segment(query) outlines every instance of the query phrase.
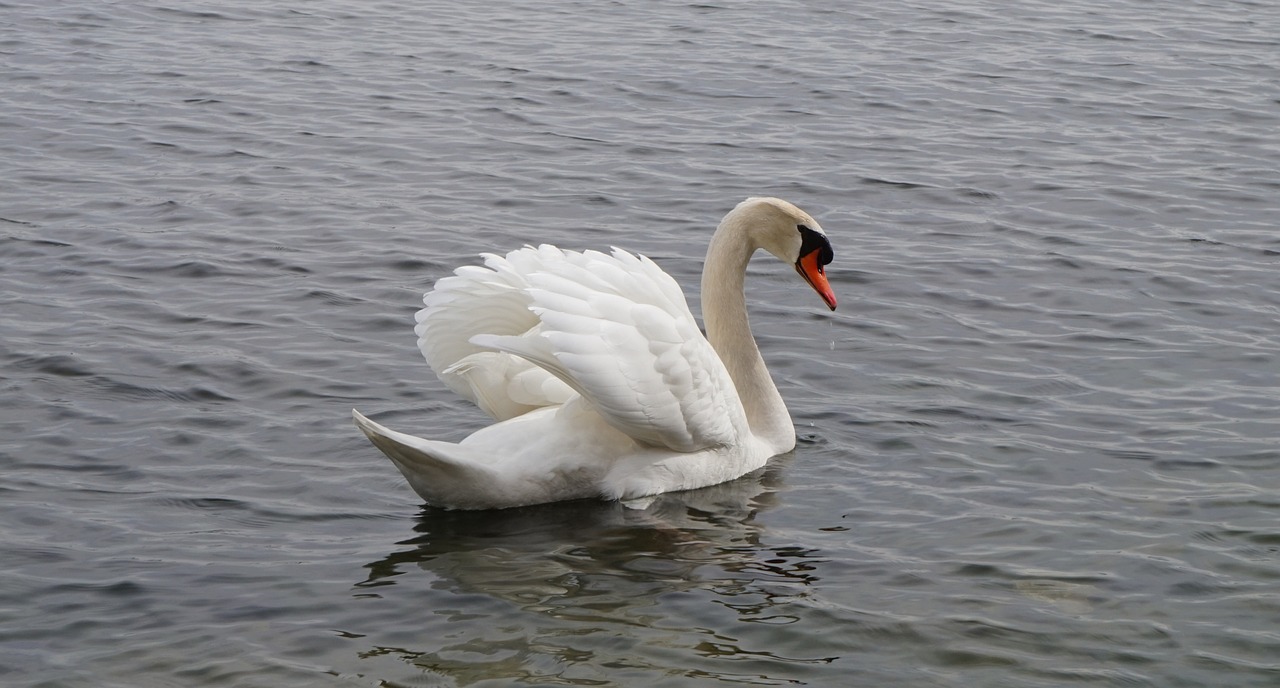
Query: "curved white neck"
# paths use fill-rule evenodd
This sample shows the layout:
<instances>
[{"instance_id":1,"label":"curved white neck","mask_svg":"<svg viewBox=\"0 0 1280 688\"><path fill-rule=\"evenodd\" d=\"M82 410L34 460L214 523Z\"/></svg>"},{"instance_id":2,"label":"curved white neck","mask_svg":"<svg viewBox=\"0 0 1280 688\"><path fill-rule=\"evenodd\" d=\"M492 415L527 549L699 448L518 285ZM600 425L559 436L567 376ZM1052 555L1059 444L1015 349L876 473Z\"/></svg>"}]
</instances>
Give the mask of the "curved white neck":
<instances>
[{"instance_id":1,"label":"curved white neck","mask_svg":"<svg viewBox=\"0 0 1280 688\"><path fill-rule=\"evenodd\" d=\"M701 284L702 312L708 340L725 364L741 399L753 434L774 445L777 452L786 452L794 447L795 430L785 404L770 376L752 334L745 304L744 279L748 262L758 246L744 221L730 214L720 225L712 237L703 269Z\"/></svg>"}]
</instances>

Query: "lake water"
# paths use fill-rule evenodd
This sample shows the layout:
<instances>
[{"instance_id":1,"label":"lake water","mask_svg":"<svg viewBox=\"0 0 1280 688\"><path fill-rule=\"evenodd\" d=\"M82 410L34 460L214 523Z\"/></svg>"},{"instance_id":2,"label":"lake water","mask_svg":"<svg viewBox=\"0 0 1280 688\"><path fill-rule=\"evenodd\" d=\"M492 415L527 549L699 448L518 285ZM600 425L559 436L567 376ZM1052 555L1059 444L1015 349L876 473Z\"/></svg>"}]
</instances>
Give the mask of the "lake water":
<instances>
[{"instance_id":1,"label":"lake water","mask_svg":"<svg viewBox=\"0 0 1280 688\"><path fill-rule=\"evenodd\" d=\"M204 2L175 4L16 1L0 9L0 653L0 684L17 687L322 686L1278 686L1280 672L1280 4L1232 0L858 3L509 2L485 3ZM818 217L837 255L829 273L842 307L831 314L787 266L759 258L748 285L754 329L801 435L797 451L732 484L661 498L644 510L591 501L479 514L428 509L349 421L351 407L414 434L458 440L486 421L437 382L415 349L412 315L429 285L479 253L546 241L572 248L619 246L651 255L695 295L707 237L726 210L750 194L784 196Z\"/></svg>"}]
</instances>

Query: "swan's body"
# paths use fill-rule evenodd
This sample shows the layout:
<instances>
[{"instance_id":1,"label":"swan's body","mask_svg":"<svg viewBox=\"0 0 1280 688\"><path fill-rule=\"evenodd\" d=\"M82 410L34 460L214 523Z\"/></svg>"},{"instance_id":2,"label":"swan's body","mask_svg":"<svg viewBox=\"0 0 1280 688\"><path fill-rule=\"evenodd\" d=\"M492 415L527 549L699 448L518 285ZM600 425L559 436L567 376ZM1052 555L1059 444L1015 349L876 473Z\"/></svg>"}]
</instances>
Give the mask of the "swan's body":
<instances>
[{"instance_id":1,"label":"swan's body","mask_svg":"<svg viewBox=\"0 0 1280 688\"><path fill-rule=\"evenodd\" d=\"M820 226L806 213L780 199L751 198L726 215L711 240L701 283L706 336L702 336L677 283L650 260L616 249L610 254L569 252L548 245L484 257L486 267L468 266L437 282L417 316L420 349L442 382L489 413L497 422L456 443L425 439L390 430L353 411L357 425L399 468L415 491L432 506L462 509L500 508L579 498L627 499L718 484L763 466L769 458L795 448L792 421L758 351L746 315L743 281L750 256L760 247L793 264L833 310L836 304L823 270L832 253Z\"/></svg>"}]
</instances>

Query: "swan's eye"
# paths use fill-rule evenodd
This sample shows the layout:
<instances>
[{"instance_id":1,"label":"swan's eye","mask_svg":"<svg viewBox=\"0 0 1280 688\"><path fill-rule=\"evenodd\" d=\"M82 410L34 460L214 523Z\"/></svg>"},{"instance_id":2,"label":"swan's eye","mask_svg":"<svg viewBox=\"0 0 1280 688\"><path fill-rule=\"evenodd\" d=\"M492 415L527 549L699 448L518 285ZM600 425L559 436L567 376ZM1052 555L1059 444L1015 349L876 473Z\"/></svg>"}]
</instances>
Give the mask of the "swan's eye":
<instances>
[{"instance_id":1,"label":"swan's eye","mask_svg":"<svg viewBox=\"0 0 1280 688\"><path fill-rule=\"evenodd\" d=\"M820 251L818 265L827 265L833 260L833 252L829 242L824 235L802 224L797 226L802 238L802 243L799 256L803 257L815 251Z\"/></svg>"}]
</instances>

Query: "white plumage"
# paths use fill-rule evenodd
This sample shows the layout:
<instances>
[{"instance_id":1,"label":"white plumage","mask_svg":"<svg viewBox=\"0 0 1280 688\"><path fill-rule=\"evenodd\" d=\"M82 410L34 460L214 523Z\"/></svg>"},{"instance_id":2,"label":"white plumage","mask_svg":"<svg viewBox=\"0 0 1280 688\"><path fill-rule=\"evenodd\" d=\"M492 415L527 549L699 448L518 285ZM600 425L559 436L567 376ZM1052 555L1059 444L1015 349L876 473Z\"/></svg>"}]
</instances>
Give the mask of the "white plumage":
<instances>
[{"instance_id":1,"label":"white plumage","mask_svg":"<svg viewBox=\"0 0 1280 688\"><path fill-rule=\"evenodd\" d=\"M418 348L447 387L474 402L498 422L455 444L393 432L353 411L357 426L398 466L413 488L430 504L448 508L499 508L582 497L629 498L714 484L740 476L794 446L794 429L747 328L741 285L747 261L756 248L764 248L795 265L833 309L835 304L822 269L831 251L817 222L794 206L778 199L748 199L727 215L714 236L704 271L704 310L711 340L701 333L678 284L649 259L616 248L610 253L565 251L549 245L519 249L504 256L484 254L484 267L468 266L437 282L417 316Z\"/></svg>"}]
</instances>

